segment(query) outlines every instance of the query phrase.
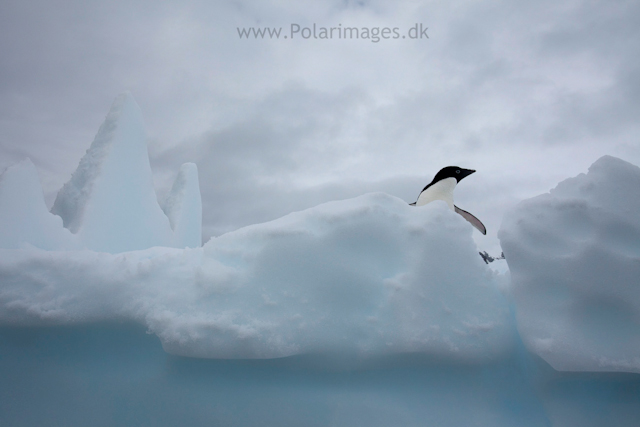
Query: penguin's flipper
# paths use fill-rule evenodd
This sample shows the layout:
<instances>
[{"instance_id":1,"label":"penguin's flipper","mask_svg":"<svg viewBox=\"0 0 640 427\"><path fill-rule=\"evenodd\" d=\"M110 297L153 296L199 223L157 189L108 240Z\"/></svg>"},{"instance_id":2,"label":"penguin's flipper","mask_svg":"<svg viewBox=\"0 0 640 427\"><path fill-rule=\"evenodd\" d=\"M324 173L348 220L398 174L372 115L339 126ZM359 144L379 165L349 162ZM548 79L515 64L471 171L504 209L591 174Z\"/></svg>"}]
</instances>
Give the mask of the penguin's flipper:
<instances>
[{"instance_id":1,"label":"penguin's flipper","mask_svg":"<svg viewBox=\"0 0 640 427\"><path fill-rule=\"evenodd\" d=\"M455 212L459 214L463 217L482 233L484 235L486 235L486 228L480 220L470 213L454 205L455 211Z\"/></svg>"}]
</instances>

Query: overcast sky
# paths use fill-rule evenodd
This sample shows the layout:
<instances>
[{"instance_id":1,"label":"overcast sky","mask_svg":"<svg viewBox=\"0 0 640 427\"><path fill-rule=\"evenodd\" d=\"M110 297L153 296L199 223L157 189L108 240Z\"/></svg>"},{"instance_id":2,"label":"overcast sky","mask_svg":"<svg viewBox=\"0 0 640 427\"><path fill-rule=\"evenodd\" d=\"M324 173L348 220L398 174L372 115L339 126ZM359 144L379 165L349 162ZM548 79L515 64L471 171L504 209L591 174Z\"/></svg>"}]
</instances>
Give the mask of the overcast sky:
<instances>
[{"instance_id":1,"label":"overcast sky","mask_svg":"<svg viewBox=\"0 0 640 427\"><path fill-rule=\"evenodd\" d=\"M197 162L203 199L205 236L217 235L251 223L262 222L330 200L346 198L381 190L411 202L442 166L457 165L478 170L456 188L456 204L478 216L488 226L488 237L475 236L481 247L498 251L496 236L503 213L520 200L548 191L560 180L582 173L598 158L607 153L640 165L640 1L543 0L534 2L489 0L467 1L235 1L1 1L0 10L0 170L28 156L38 168L49 207L90 144L117 93L131 91L144 114L157 190L162 199L183 161ZM427 28L428 39L341 39L285 38L292 26L313 27L397 28L401 36L418 23ZM237 28L282 27L281 39L240 39Z\"/></svg>"}]
</instances>

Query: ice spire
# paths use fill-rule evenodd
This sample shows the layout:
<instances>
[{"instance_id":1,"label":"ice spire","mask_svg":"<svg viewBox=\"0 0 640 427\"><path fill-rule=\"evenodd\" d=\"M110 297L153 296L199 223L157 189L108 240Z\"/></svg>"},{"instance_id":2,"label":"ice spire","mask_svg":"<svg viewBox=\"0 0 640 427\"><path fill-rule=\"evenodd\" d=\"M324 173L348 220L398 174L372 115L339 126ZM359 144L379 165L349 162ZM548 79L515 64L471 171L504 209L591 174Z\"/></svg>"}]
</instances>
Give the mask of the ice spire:
<instances>
[{"instance_id":1,"label":"ice spire","mask_svg":"<svg viewBox=\"0 0 640 427\"><path fill-rule=\"evenodd\" d=\"M147 149L145 132L140 109L130 93L124 92L117 97L93 141L70 180L59 192L51 212L61 216L65 226L78 235L82 243L89 249L114 253L145 248L170 245L172 235L169 221L158 204L153 184Z\"/></svg>"}]
</instances>

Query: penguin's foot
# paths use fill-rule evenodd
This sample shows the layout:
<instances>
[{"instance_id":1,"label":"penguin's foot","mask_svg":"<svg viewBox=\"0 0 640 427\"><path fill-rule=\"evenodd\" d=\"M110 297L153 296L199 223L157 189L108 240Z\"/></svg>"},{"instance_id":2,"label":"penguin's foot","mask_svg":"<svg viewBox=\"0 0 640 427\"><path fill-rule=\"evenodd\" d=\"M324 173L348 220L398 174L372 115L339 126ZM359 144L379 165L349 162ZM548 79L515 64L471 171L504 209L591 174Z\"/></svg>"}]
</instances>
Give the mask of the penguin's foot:
<instances>
[{"instance_id":1,"label":"penguin's foot","mask_svg":"<svg viewBox=\"0 0 640 427\"><path fill-rule=\"evenodd\" d=\"M478 252L486 264L488 264L497 260L505 259L504 255L503 251L499 257L493 257L490 255L485 251L481 252Z\"/></svg>"}]
</instances>

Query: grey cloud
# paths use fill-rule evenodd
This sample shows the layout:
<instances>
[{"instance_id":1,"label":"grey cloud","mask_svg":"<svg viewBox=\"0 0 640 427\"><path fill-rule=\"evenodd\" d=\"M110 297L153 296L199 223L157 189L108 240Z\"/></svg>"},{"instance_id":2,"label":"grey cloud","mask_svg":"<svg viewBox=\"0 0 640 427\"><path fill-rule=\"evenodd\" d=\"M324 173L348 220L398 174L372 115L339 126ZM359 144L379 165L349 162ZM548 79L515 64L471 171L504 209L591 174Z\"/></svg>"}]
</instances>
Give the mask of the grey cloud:
<instances>
[{"instance_id":1,"label":"grey cloud","mask_svg":"<svg viewBox=\"0 0 640 427\"><path fill-rule=\"evenodd\" d=\"M582 60L585 65L585 74L591 69L602 70L606 80L593 82L595 87L601 89L593 91L560 93L558 101L559 107L558 121L551 126L547 134L553 140L561 140L575 142L585 137L594 136L605 139L615 137L632 127L638 130L637 119L640 108L640 81L638 77L640 70L640 5L636 3L615 1L606 3L592 2L581 2L575 9L563 15L563 25L553 27L541 36L536 54L541 60L548 59L563 62ZM576 79L584 77L577 74Z\"/></svg>"},{"instance_id":2,"label":"grey cloud","mask_svg":"<svg viewBox=\"0 0 640 427\"><path fill-rule=\"evenodd\" d=\"M336 163L343 154L332 141L346 124L352 110L357 108L359 96L350 92L333 96L308 90L301 87L291 87L266 98L239 122L219 130L209 132L187 144L152 154L152 163L158 175L164 175L164 186L168 183L167 177L183 162L193 161L198 164L204 210L204 221L213 235L256 222L267 220L335 198L357 195L359 192L339 184L321 185L316 188L295 181L307 173L306 169Z\"/></svg>"},{"instance_id":3,"label":"grey cloud","mask_svg":"<svg viewBox=\"0 0 640 427\"><path fill-rule=\"evenodd\" d=\"M640 163L637 116L640 111L640 6L632 2L545 1L541 2L471 1L425 3L403 2L257 3L235 2L29 2L4 1L0 10L0 169L28 155L39 168L49 202L66 180L89 145L117 92L130 89L143 110L149 134L152 165L162 198L182 161L194 161L199 167L207 234L214 235L248 224L266 220L325 201L383 190L410 201L436 170L448 163L477 168L479 174L459 189L464 204L495 230L504 209L517 200L547 190L556 180L584 170L599 155L621 148ZM403 26L421 21L430 27L428 42L401 41L377 44L347 41L293 43L238 40L236 25L287 25L291 22ZM563 162L554 159L573 154Z\"/></svg>"}]
</instances>

